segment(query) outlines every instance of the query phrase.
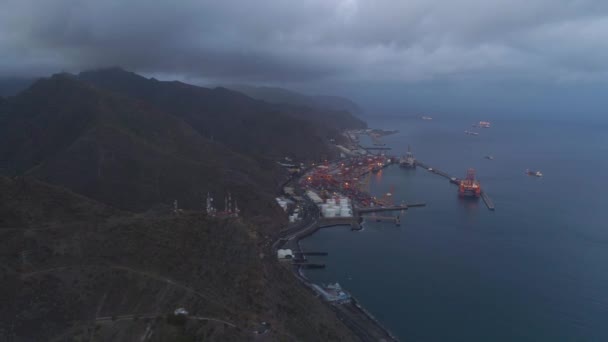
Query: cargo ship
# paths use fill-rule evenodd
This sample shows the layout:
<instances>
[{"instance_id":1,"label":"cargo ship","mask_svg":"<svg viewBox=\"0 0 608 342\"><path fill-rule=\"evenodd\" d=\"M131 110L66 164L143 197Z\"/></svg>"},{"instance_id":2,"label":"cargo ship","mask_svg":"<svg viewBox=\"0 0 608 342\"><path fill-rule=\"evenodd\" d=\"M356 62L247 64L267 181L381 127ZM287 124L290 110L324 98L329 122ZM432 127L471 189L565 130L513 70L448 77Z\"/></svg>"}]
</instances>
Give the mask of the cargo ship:
<instances>
[{"instance_id":1,"label":"cargo ship","mask_svg":"<svg viewBox=\"0 0 608 342\"><path fill-rule=\"evenodd\" d=\"M410 146L408 146L408 150L405 156L399 159L399 166L403 168L415 168L416 166L416 162L412 152Z\"/></svg>"}]
</instances>

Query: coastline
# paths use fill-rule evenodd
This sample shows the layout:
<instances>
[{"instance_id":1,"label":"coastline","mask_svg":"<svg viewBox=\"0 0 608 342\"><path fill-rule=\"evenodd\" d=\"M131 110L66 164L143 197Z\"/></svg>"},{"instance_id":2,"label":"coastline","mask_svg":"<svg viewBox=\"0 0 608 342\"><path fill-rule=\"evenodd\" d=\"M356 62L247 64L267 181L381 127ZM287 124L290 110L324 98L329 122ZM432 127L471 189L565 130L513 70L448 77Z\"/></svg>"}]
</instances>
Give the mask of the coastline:
<instances>
[{"instance_id":1,"label":"coastline","mask_svg":"<svg viewBox=\"0 0 608 342\"><path fill-rule=\"evenodd\" d=\"M294 175L281 184L280 193L302 207L302 217L300 221L290 223L286 227L276 234L271 245L272 252L275 257L279 249L290 249L295 257L300 256L299 261L306 262L306 257L301 246L300 241L314 234L321 229L337 227L349 227L353 230L360 230L360 217L356 209L351 218L333 218L328 220L321 217L319 207L308 196L295 196L294 188L304 193L304 189L300 187L300 180L314 168L306 168L298 175ZM397 337L385 327L353 296L349 294L350 301L344 302L325 300L318 289L318 285L309 280L304 271L301 263L292 263L293 259L287 260L283 259L281 262L291 269L292 273L314 296L318 298L333 311L342 322L362 341L400 341ZM345 131L344 135L349 140L348 149L350 154L354 151L359 151L360 155L370 155L366 149L360 145L357 135L377 135L376 139L382 136L393 134L399 131L389 131L368 129L362 132L354 131ZM362 169L359 178L372 173L371 169ZM393 162L382 160L386 162L380 168L388 167ZM285 187L291 187L290 195L285 191ZM366 196L372 197L365 191ZM335 146L340 149L340 145Z\"/></svg>"},{"instance_id":2,"label":"coastline","mask_svg":"<svg viewBox=\"0 0 608 342\"><path fill-rule=\"evenodd\" d=\"M354 333L363 341L400 341L397 337L385 327L367 310L363 306L355 297L351 295L351 302L339 304L322 300L327 305L334 311L340 320ZM314 223L299 230L294 233L282 244L276 246L282 248L287 247L298 253L303 253L300 243L300 241L312 235L321 229L327 229L335 227L348 227L348 224L331 224L321 225ZM303 268L299 265L290 265L293 275L300 281L302 285L309 289L314 296L321 298L314 288L312 282L304 275ZM280 241L284 238L280 238L276 241Z\"/></svg>"},{"instance_id":3,"label":"coastline","mask_svg":"<svg viewBox=\"0 0 608 342\"><path fill-rule=\"evenodd\" d=\"M363 341L400 341L397 337L385 327L367 310L362 305L355 297L351 296L350 302L346 303L335 303L322 300L338 317L347 327ZM337 222L319 222L320 215L318 207L308 199L303 199L301 204L305 205L307 214L302 220L293 226L289 226L279 232L271 246L273 255L276 255L278 249L286 248L291 250L296 254L302 255L303 250L301 246L300 241L314 234L321 229L327 229L335 227L349 227L354 228L352 224ZM316 297L321 298L312 283L306 276L301 265L289 264L290 269L294 275L300 282L304 286ZM298 180L298 178L292 178L283 184L287 185Z\"/></svg>"}]
</instances>

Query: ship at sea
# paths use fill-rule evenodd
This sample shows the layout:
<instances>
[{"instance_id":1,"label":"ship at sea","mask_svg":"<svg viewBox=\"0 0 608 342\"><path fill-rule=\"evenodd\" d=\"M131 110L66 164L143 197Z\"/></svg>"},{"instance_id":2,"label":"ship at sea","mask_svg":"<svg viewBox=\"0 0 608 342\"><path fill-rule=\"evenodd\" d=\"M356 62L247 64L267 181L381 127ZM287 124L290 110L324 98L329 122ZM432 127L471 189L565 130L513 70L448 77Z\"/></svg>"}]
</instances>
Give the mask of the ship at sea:
<instances>
[{"instance_id":1,"label":"ship at sea","mask_svg":"<svg viewBox=\"0 0 608 342\"><path fill-rule=\"evenodd\" d=\"M541 177L543 177L543 175L541 171L534 171L527 169L526 169L525 173L530 176Z\"/></svg>"},{"instance_id":2,"label":"ship at sea","mask_svg":"<svg viewBox=\"0 0 608 342\"><path fill-rule=\"evenodd\" d=\"M416 166L416 161L411 150L410 146L408 144L408 150L405 156L401 157L399 161L399 166L403 168L415 168Z\"/></svg>"},{"instance_id":3,"label":"ship at sea","mask_svg":"<svg viewBox=\"0 0 608 342\"><path fill-rule=\"evenodd\" d=\"M465 130L464 133L468 135L472 135L476 136L480 134L479 133L471 131Z\"/></svg>"},{"instance_id":4,"label":"ship at sea","mask_svg":"<svg viewBox=\"0 0 608 342\"><path fill-rule=\"evenodd\" d=\"M471 125L473 126L471 127L478 128L489 128L491 127L491 123L486 121L480 121L479 123Z\"/></svg>"}]
</instances>

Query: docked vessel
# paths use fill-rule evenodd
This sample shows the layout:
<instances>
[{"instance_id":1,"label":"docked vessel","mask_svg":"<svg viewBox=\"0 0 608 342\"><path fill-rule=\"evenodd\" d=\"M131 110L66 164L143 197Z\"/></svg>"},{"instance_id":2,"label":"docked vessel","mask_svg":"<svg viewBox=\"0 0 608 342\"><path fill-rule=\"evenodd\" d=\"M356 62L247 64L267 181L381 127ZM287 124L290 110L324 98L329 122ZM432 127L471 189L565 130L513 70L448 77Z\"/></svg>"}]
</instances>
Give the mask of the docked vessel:
<instances>
[{"instance_id":1,"label":"docked vessel","mask_svg":"<svg viewBox=\"0 0 608 342\"><path fill-rule=\"evenodd\" d=\"M400 167L405 168L415 168L416 166L416 161L411 150L410 146L408 146L408 150L405 156L401 157L399 161L399 163Z\"/></svg>"},{"instance_id":2,"label":"docked vessel","mask_svg":"<svg viewBox=\"0 0 608 342\"><path fill-rule=\"evenodd\" d=\"M544 177L543 176L542 172L537 170L538 171L534 171L527 169L526 169L525 173L530 176L540 177Z\"/></svg>"}]
</instances>

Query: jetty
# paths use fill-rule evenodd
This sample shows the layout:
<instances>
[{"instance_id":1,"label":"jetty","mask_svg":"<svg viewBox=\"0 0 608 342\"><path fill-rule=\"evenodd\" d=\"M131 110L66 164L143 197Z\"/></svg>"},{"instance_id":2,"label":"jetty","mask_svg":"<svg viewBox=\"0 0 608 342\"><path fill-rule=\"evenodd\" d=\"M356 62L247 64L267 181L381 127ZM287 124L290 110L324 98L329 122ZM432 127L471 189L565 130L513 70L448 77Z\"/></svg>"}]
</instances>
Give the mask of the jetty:
<instances>
[{"instance_id":1,"label":"jetty","mask_svg":"<svg viewBox=\"0 0 608 342\"><path fill-rule=\"evenodd\" d=\"M306 269L321 269L326 267L326 265L324 264L315 263L311 263L304 261L293 261L292 264L299 267Z\"/></svg>"},{"instance_id":2,"label":"jetty","mask_svg":"<svg viewBox=\"0 0 608 342\"><path fill-rule=\"evenodd\" d=\"M398 211L407 210L411 207L422 207L426 206L426 203L422 202L418 203L406 204L401 205L389 206L365 207L361 208L357 208L356 210L359 215L361 214L368 213L377 212L394 211Z\"/></svg>"},{"instance_id":3,"label":"jetty","mask_svg":"<svg viewBox=\"0 0 608 342\"><path fill-rule=\"evenodd\" d=\"M389 222L393 223L397 226L400 226L401 222L401 220L400 216L380 216L374 214L370 215L360 216L363 218L371 220L375 220L377 222Z\"/></svg>"},{"instance_id":4,"label":"jetty","mask_svg":"<svg viewBox=\"0 0 608 342\"><path fill-rule=\"evenodd\" d=\"M393 149L390 147L367 147L361 146L362 149L370 151L372 150L376 150L387 151Z\"/></svg>"},{"instance_id":5,"label":"jetty","mask_svg":"<svg viewBox=\"0 0 608 342\"><path fill-rule=\"evenodd\" d=\"M460 186L461 179L451 175L439 169L434 168L423 162L418 161L417 159L416 164L426 169L428 172L433 173L449 180L449 182ZM494 203L490 197L485 191L481 191L480 195L489 211L495 211L495 207Z\"/></svg>"},{"instance_id":6,"label":"jetty","mask_svg":"<svg viewBox=\"0 0 608 342\"><path fill-rule=\"evenodd\" d=\"M482 191L481 194L481 196L488 209L491 211L494 211L495 209L494 203L493 203L492 199L488 196L486 192Z\"/></svg>"}]
</instances>

